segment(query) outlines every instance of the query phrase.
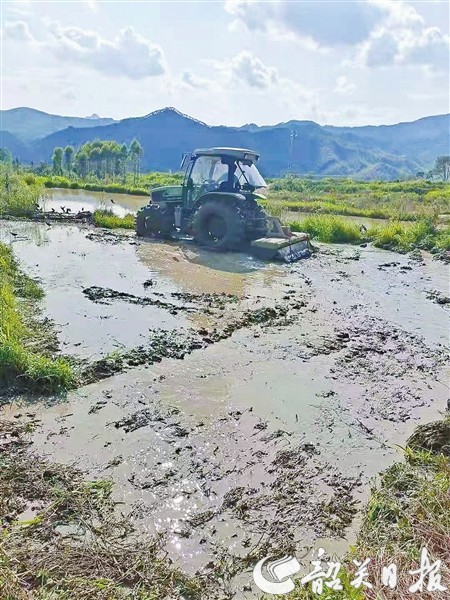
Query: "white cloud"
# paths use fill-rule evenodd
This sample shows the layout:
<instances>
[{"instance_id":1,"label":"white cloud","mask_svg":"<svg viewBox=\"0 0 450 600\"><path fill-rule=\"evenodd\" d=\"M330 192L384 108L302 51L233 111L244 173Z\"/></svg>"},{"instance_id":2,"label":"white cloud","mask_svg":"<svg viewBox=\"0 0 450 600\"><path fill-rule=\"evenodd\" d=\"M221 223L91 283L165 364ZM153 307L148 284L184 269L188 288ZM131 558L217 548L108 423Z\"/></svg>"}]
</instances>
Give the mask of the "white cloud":
<instances>
[{"instance_id":1,"label":"white cloud","mask_svg":"<svg viewBox=\"0 0 450 600\"><path fill-rule=\"evenodd\" d=\"M88 8L95 12L97 12L99 8L99 4L97 0L84 0L84 1Z\"/></svg>"},{"instance_id":2,"label":"white cloud","mask_svg":"<svg viewBox=\"0 0 450 600\"><path fill-rule=\"evenodd\" d=\"M330 0L323 2L276 0L269 2L246 0L226 0L224 5L227 12L235 18L234 24L241 23L250 31L262 33L276 39L294 39L317 49L327 49L339 46L356 49L358 63L371 67L377 67L398 64L409 64L426 65L434 69L448 69L449 61L449 37L445 35L436 27L427 27L424 19L413 6L402 0Z\"/></svg>"},{"instance_id":3,"label":"white cloud","mask_svg":"<svg viewBox=\"0 0 450 600\"><path fill-rule=\"evenodd\" d=\"M243 84L251 88L261 89L266 89L274 85L278 82L278 72L274 67L270 67L266 65L258 58L248 51L243 51L229 60L221 61L214 61L213 66L223 74L231 83L238 84Z\"/></svg>"},{"instance_id":4,"label":"white cloud","mask_svg":"<svg viewBox=\"0 0 450 600\"><path fill-rule=\"evenodd\" d=\"M161 48L137 32L131 27L123 28L113 40L103 39L99 34L93 31L87 31L77 27L62 27L59 22L44 20L41 24L45 39L38 42L31 34L27 24L23 21L19 21L6 23L3 32L4 37L12 40L37 44L40 49L49 53L65 63L70 61L98 71L107 75L126 77L135 80L143 79L147 77L162 75L166 72L166 64L164 54Z\"/></svg>"},{"instance_id":5,"label":"white cloud","mask_svg":"<svg viewBox=\"0 0 450 600\"><path fill-rule=\"evenodd\" d=\"M343 94L348 94L356 89L356 84L348 79L348 77L344 75L337 77L336 84L334 90L336 93Z\"/></svg>"},{"instance_id":6,"label":"white cloud","mask_svg":"<svg viewBox=\"0 0 450 600\"><path fill-rule=\"evenodd\" d=\"M29 42L33 41L33 37L31 34L27 23L23 21L12 21L5 23L3 28L2 35L4 39L8 39L20 42Z\"/></svg>"},{"instance_id":7,"label":"white cloud","mask_svg":"<svg viewBox=\"0 0 450 600\"><path fill-rule=\"evenodd\" d=\"M105 74L125 77L136 80L164 74L166 70L164 54L161 48L129 27L121 30L118 36L112 41L101 38L97 33L83 30L75 27L62 28L58 23L51 25L52 42L46 43L46 48L56 56L64 61L69 60L95 69Z\"/></svg>"},{"instance_id":8,"label":"white cloud","mask_svg":"<svg viewBox=\"0 0 450 600\"><path fill-rule=\"evenodd\" d=\"M374 67L393 64L399 51L398 42L395 36L389 30L383 30L376 34L375 34L365 46L363 52L364 61L367 66Z\"/></svg>"},{"instance_id":9,"label":"white cloud","mask_svg":"<svg viewBox=\"0 0 450 600\"><path fill-rule=\"evenodd\" d=\"M252 31L258 31L267 33L277 36L286 36L314 44L320 47L332 47L338 45L355 45L365 40L373 29L384 18L385 8L384 3L370 2L363 0L353 0L349 1L331 0L324 2L278 0L270 2L261 2L249 0L225 0L225 10Z\"/></svg>"},{"instance_id":10,"label":"white cloud","mask_svg":"<svg viewBox=\"0 0 450 600\"><path fill-rule=\"evenodd\" d=\"M210 83L209 81L194 74L189 70L185 70L181 76L181 80L182 84L185 84L188 88L201 89L206 89L210 88Z\"/></svg>"},{"instance_id":11,"label":"white cloud","mask_svg":"<svg viewBox=\"0 0 450 600\"><path fill-rule=\"evenodd\" d=\"M393 65L423 65L435 70L449 70L450 40L448 35L443 34L438 27L427 27L426 23L422 16L418 14L414 7L401 0L373 0L384 6L388 12L386 19L361 46L358 61L370 67L385 67Z\"/></svg>"}]
</instances>

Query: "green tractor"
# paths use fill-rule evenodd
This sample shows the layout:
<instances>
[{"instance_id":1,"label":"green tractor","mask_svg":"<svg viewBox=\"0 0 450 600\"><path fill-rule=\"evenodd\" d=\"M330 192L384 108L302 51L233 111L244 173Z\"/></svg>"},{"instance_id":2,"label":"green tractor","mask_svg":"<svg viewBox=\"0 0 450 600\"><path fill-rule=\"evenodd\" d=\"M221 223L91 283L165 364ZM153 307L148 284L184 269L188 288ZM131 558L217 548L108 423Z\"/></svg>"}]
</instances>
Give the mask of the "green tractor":
<instances>
[{"instance_id":1,"label":"green tractor","mask_svg":"<svg viewBox=\"0 0 450 600\"><path fill-rule=\"evenodd\" d=\"M257 202L265 197L256 191L267 186L256 166L259 156L256 152L246 149L224 148L196 149L191 155L184 155L181 167L186 169L182 185L156 188L152 191L150 203L138 211L136 221L136 230L138 235L169 239L179 234L192 236L195 242L207 248L221 251L240 250L250 245L259 250L259 254L272 254L282 246L289 246L305 241L307 235L300 238L281 226L279 220L269 216Z\"/></svg>"}]
</instances>

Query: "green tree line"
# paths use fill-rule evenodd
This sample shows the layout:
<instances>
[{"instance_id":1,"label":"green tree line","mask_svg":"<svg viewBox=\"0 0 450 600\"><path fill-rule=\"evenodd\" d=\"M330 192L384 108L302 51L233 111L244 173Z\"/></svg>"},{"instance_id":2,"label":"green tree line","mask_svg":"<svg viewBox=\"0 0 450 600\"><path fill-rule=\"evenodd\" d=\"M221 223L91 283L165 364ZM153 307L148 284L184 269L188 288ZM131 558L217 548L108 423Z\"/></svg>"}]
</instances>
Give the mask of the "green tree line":
<instances>
[{"instance_id":1,"label":"green tree line","mask_svg":"<svg viewBox=\"0 0 450 600\"><path fill-rule=\"evenodd\" d=\"M72 146L56 147L53 152L52 161L52 170L55 175L75 174L82 178L94 175L100 179L115 177L124 177L131 166L135 184L140 176L140 164L143 153L143 148L135 138L128 147L125 143L120 144L116 141L103 141L99 140L84 143L76 152Z\"/></svg>"}]
</instances>

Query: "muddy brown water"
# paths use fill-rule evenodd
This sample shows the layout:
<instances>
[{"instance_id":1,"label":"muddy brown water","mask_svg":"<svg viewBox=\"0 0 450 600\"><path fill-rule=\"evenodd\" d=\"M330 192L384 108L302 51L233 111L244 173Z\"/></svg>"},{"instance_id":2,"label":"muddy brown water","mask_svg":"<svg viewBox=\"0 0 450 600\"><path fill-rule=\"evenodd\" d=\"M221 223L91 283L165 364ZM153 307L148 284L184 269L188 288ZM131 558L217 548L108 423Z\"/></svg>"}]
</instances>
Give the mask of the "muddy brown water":
<instances>
[{"instance_id":1,"label":"muddy brown water","mask_svg":"<svg viewBox=\"0 0 450 600\"><path fill-rule=\"evenodd\" d=\"M116 496L123 510L130 511L141 535L168 532L167 548L172 559L190 574L221 558L224 552L235 558L244 557L256 546L255 557L295 550L299 558L311 547L321 545L342 557L354 537L359 512L373 477L401 455L398 450L418 423L430 421L444 411L447 400L448 306L435 303L430 291L448 295L448 267L426 255L421 261L368 247L321 246L315 257L290 265L262 263L245 254L219 255L203 251L188 243L161 243L136 239L132 233L109 233L82 227L3 222L0 239L11 243L25 270L41 279L47 295L42 303L43 312L56 322L63 352L86 357L99 356L113 349L143 344L156 327L182 338L186 329L209 330L237 322L240 316L262 307L285 309L269 320L236 327L231 336L188 353L183 360L165 359L157 364L133 369L79 389L49 403L35 400L31 407L20 398L2 409L3 415L39 421L33 437L35 449L60 462L76 463L91 477L113 478ZM234 598L259 598L256 588L243 592L242 584L252 585L248 564L242 577L229 583ZM98 304L82 292L92 286L125 294ZM204 300L222 292L230 295L222 304ZM165 305L135 304L135 299L158 299ZM18 234L13 242L10 231Z\"/></svg>"}]
</instances>

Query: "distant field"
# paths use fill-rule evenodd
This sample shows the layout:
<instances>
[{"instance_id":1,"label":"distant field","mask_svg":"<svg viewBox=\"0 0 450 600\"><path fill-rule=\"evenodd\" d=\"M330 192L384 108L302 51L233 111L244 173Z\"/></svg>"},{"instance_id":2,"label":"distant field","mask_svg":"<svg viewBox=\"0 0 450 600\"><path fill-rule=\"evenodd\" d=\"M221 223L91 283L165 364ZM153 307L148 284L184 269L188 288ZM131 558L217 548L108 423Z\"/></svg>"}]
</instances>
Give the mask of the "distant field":
<instances>
[{"instance_id":1,"label":"distant field","mask_svg":"<svg viewBox=\"0 0 450 600\"><path fill-rule=\"evenodd\" d=\"M450 213L450 183L419 180L392 182L361 182L348 179L337 179L331 178L315 180L292 177L274 180L268 185L266 207L272 214L282 217L284 211L323 214L347 215L374 218L404 220L415 220L423 218L431 218Z\"/></svg>"}]
</instances>

